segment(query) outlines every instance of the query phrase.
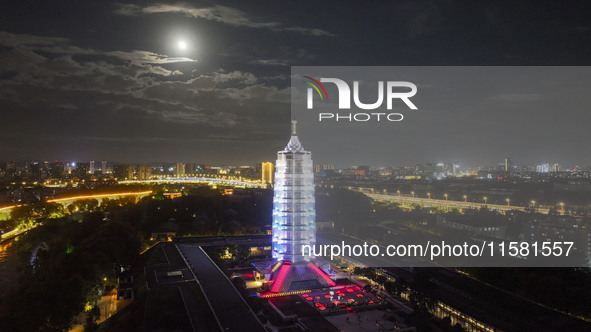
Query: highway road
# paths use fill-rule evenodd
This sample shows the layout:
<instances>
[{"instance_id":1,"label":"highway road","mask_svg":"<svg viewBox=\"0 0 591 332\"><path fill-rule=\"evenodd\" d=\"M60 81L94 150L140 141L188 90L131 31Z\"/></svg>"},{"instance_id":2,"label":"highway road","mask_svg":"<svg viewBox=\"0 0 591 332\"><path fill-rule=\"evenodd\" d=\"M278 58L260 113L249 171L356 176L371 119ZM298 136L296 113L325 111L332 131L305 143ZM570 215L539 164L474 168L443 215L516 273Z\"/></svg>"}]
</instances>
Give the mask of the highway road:
<instances>
[{"instance_id":1,"label":"highway road","mask_svg":"<svg viewBox=\"0 0 591 332\"><path fill-rule=\"evenodd\" d=\"M375 200L395 202L414 204L418 204L426 206L436 206L467 209L478 209L485 207L491 210L499 211L503 212L516 210L521 211L525 211L525 207L506 205L490 204L486 204L479 202L471 202L446 200L416 197L401 195L393 195L369 193L364 191L361 192L367 196ZM550 213L548 208L537 207L536 212L544 214Z\"/></svg>"}]
</instances>

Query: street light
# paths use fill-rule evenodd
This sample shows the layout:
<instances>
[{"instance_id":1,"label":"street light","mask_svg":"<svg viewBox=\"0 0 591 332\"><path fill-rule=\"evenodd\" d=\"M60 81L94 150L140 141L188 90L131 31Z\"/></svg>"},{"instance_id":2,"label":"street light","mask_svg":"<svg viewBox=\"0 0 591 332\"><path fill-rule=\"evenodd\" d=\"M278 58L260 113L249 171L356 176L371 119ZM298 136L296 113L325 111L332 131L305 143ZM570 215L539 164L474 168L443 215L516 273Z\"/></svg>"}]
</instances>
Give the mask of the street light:
<instances>
[{"instance_id":1,"label":"street light","mask_svg":"<svg viewBox=\"0 0 591 332\"><path fill-rule=\"evenodd\" d=\"M485 204L486 206L487 204L487 197L483 197Z\"/></svg>"},{"instance_id":2,"label":"street light","mask_svg":"<svg viewBox=\"0 0 591 332\"><path fill-rule=\"evenodd\" d=\"M510 206L510 199L508 198L506 198L507 206Z\"/></svg>"},{"instance_id":3,"label":"street light","mask_svg":"<svg viewBox=\"0 0 591 332\"><path fill-rule=\"evenodd\" d=\"M415 192L413 191L411 191L411 193L414 199L415 195Z\"/></svg>"},{"instance_id":4,"label":"street light","mask_svg":"<svg viewBox=\"0 0 591 332\"><path fill-rule=\"evenodd\" d=\"M463 195L464 201L465 202L467 202L467 195Z\"/></svg>"},{"instance_id":5,"label":"street light","mask_svg":"<svg viewBox=\"0 0 591 332\"><path fill-rule=\"evenodd\" d=\"M431 199L431 194L429 193L427 193L428 197L428 199Z\"/></svg>"},{"instance_id":6,"label":"street light","mask_svg":"<svg viewBox=\"0 0 591 332\"><path fill-rule=\"evenodd\" d=\"M445 200L448 200L448 194L444 194Z\"/></svg>"},{"instance_id":7,"label":"street light","mask_svg":"<svg viewBox=\"0 0 591 332\"><path fill-rule=\"evenodd\" d=\"M561 211L564 212L564 204L565 203L561 202L559 204L561 207Z\"/></svg>"},{"instance_id":8,"label":"street light","mask_svg":"<svg viewBox=\"0 0 591 332\"><path fill-rule=\"evenodd\" d=\"M401 193L400 195L400 190L397 190L397 193L400 198Z\"/></svg>"}]
</instances>

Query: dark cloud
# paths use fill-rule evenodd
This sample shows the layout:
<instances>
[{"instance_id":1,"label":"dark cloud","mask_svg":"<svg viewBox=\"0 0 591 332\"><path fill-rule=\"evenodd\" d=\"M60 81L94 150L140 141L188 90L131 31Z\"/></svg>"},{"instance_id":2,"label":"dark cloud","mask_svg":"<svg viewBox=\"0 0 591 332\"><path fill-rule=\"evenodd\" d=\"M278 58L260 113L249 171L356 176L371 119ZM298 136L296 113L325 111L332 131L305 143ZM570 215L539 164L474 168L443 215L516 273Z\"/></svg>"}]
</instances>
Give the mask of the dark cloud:
<instances>
[{"instance_id":1,"label":"dark cloud","mask_svg":"<svg viewBox=\"0 0 591 332\"><path fill-rule=\"evenodd\" d=\"M591 34L588 3L581 1L562 3L476 4L472 1L395 1L370 5L352 1L250 2L231 0L221 2L201 1L174 2L124 1L43 2L32 0L5 0L0 16L0 137L5 143L0 150L0 159L104 159L133 161L166 160L242 163L273 159L275 151L283 147L289 131L289 66L300 65L588 65L591 61ZM537 127L523 133L524 140L518 140L498 119L483 113L475 113L463 124L440 113L423 117L428 126L410 126L399 131L399 141L420 139L425 146L444 130L450 139L475 138L463 140L462 151L446 146L398 155L396 161L401 164L432 160L445 156L470 163L488 163L499 158L495 153L482 154L478 142L489 141L501 152L510 144L517 150L530 151L540 130L548 132L543 141L555 146L570 146L569 137L542 113L534 119ZM541 102L535 91L505 91L483 98L483 104L504 101L512 103L517 110L522 103ZM384 158L360 155L356 161L345 154L326 160L328 155L318 151L314 153L319 161L341 164L381 162ZM488 135L470 122L487 120L512 139L499 140L495 133ZM586 141L584 122L569 118L570 131L581 141ZM580 160L579 152L569 148L564 153L565 160ZM181 37L190 45L185 51L175 47Z\"/></svg>"},{"instance_id":2,"label":"dark cloud","mask_svg":"<svg viewBox=\"0 0 591 332\"><path fill-rule=\"evenodd\" d=\"M89 141L106 147L98 157L116 159L133 159L119 154L121 149L112 146L125 141L125 145L174 144L200 141L230 144L234 141L245 145L249 140L248 131L261 131L264 125L255 119L262 110L284 109L284 115L288 117L288 90L261 84L253 73L217 69L208 73L195 74L199 61L184 57L172 57L148 51L105 51L81 48L68 39L7 33L3 31L0 35L0 44L8 49L0 55L0 71L14 73L10 79L0 80L0 101L20 112L27 111L3 123L4 132L19 136L18 127L30 125L31 118L37 118L43 128L37 132L38 144L43 140L53 140L56 136L53 132L62 132L79 142ZM193 64L183 72L173 66L178 63ZM32 158L51 157L44 154L40 156L21 152L20 155ZM175 127L192 127L194 132L186 130L169 130ZM195 155L182 157L196 161ZM157 137L167 131L168 137ZM87 60L78 60L78 56L85 56ZM40 54L52 54L48 58ZM197 146L194 154L200 154ZM85 155L76 151L74 155Z\"/></svg>"},{"instance_id":3,"label":"dark cloud","mask_svg":"<svg viewBox=\"0 0 591 332\"><path fill-rule=\"evenodd\" d=\"M134 15L149 14L174 13L194 18L209 20L218 22L238 27L259 28L269 29L275 31L292 31L319 37L324 36L336 36L332 33L321 29L313 28L306 28L298 26L284 26L284 24L277 22L257 22L253 21L243 12L235 8L220 5L216 5L211 7L197 7L184 3L178 3L174 4L157 4L149 5L121 4L116 11L116 14L136 16Z\"/></svg>"}]
</instances>

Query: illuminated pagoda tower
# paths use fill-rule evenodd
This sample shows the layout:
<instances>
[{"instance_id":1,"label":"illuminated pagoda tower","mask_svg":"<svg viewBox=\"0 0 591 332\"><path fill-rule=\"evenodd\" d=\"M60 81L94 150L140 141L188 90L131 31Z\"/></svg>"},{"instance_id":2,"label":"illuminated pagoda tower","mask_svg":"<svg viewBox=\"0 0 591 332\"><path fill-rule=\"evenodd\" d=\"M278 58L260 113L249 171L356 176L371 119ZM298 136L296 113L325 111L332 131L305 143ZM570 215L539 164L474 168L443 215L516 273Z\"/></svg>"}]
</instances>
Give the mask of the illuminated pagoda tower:
<instances>
[{"instance_id":1,"label":"illuminated pagoda tower","mask_svg":"<svg viewBox=\"0 0 591 332\"><path fill-rule=\"evenodd\" d=\"M324 272L315 265L310 256L304 255L302 251L302 245L315 245L316 239L315 205L313 163L310 151L305 151L299 140L296 131L296 121L292 121L292 131L290 140L284 150L278 152L274 185L272 237L272 256L277 262L272 270L271 277L273 282L271 292L279 293L332 286L336 284Z\"/></svg>"}]
</instances>

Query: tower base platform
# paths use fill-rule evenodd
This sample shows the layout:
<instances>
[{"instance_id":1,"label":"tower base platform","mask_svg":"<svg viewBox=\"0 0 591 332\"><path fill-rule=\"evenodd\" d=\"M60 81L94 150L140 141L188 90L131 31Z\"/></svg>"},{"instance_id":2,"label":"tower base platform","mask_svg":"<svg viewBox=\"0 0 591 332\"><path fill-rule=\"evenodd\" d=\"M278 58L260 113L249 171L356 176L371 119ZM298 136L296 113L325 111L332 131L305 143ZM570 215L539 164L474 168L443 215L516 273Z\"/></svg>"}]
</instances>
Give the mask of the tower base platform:
<instances>
[{"instance_id":1,"label":"tower base platform","mask_svg":"<svg viewBox=\"0 0 591 332\"><path fill-rule=\"evenodd\" d=\"M309 290L335 286L336 284L329 276L312 262L297 264L292 264L288 261L281 261L276 263L271 272L271 279L273 282L270 290L274 293L282 293L303 290Z\"/></svg>"}]
</instances>

